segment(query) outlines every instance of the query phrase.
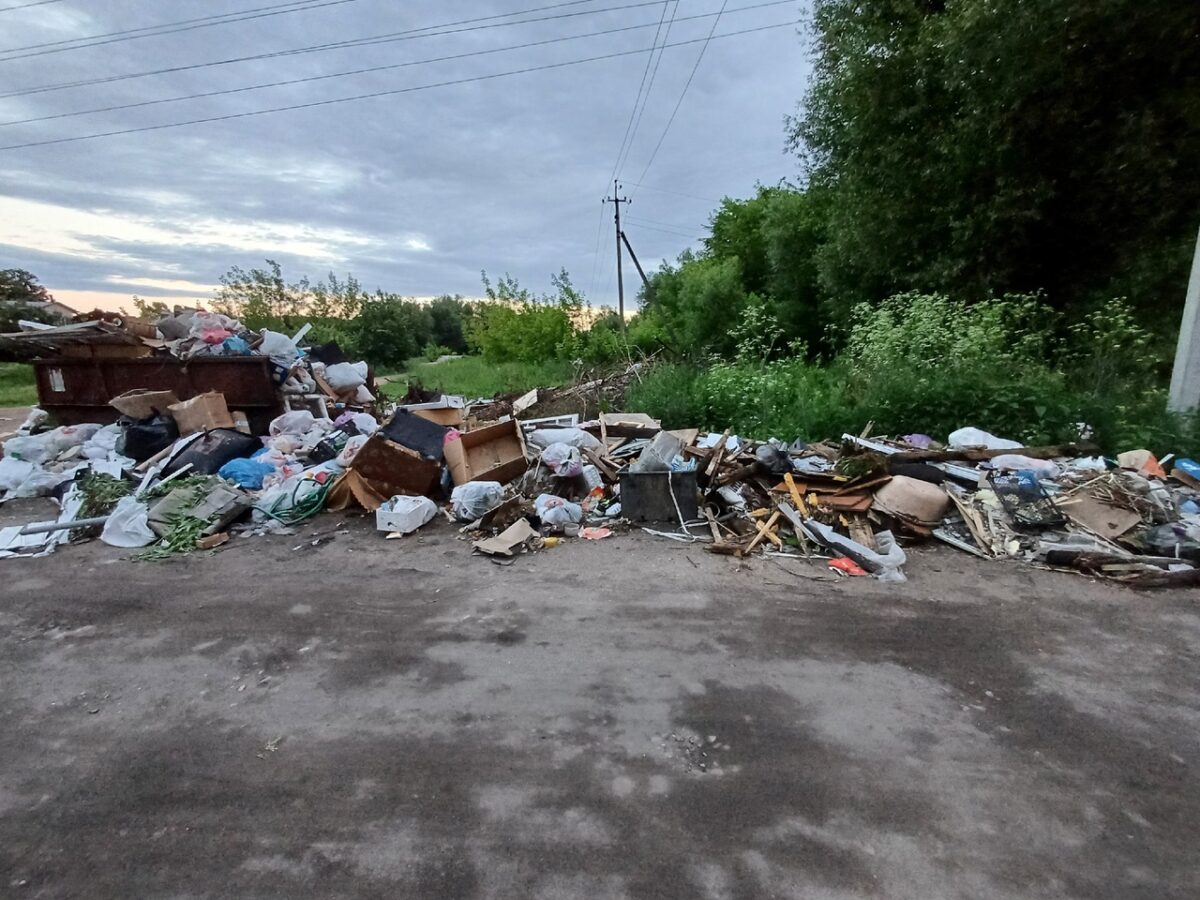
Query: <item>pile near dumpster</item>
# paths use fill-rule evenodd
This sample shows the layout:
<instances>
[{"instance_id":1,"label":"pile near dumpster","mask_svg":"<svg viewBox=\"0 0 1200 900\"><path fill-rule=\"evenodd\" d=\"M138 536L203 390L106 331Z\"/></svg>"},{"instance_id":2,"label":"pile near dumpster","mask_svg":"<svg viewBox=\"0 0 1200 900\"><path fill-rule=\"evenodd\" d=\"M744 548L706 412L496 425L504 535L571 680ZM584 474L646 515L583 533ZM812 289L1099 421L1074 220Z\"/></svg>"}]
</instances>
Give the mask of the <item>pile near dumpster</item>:
<instances>
[{"instance_id":1,"label":"pile near dumpster","mask_svg":"<svg viewBox=\"0 0 1200 900\"><path fill-rule=\"evenodd\" d=\"M0 464L0 498L53 495L62 506L58 521L0 530L0 555L41 555L68 541L96 537L115 546L141 548L136 558L151 559L224 546L232 537L288 530L325 510L373 515L379 539L400 540L443 515L475 552L499 564L568 541L603 541L635 529L739 560L768 557L806 560L841 577L872 576L887 583L905 581L906 545L937 540L985 560L1007 559L1150 587L1200 583L1200 463L1134 450L1106 460L1088 443L1029 448L975 428L960 428L941 443L921 433L892 438L846 435L834 442L755 440L697 429L667 430L644 413L606 413L582 423L577 414L537 417L536 394L504 402L414 394L382 422L369 412L348 410L332 418L304 408L283 412L260 437L231 428L218 394L117 423L51 427L40 410L5 447ZM136 395L133 403L156 404L162 399Z\"/></svg>"}]
</instances>

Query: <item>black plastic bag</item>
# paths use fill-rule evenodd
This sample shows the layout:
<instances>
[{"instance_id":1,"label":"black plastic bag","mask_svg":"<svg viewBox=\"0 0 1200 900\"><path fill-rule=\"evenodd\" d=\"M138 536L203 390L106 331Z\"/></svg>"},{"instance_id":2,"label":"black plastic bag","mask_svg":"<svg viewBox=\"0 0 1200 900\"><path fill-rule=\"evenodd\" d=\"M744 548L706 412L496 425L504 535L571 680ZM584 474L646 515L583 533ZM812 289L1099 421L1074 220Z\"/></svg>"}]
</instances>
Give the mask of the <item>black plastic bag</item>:
<instances>
[{"instance_id":1,"label":"black plastic bag","mask_svg":"<svg viewBox=\"0 0 1200 900\"><path fill-rule=\"evenodd\" d=\"M121 418L118 423L123 428L123 441L120 453L140 463L153 456L169 446L179 437L178 427L173 418L165 415L153 415L142 419Z\"/></svg>"},{"instance_id":2,"label":"black plastic bag","mask_svg":"<svg viewBox=\"0 0 1200 900\"><path fill-rule=\"evenodd\" d=\"M172 459L162 474L166 477L189 463L193 467L187 474L215 474L229 461L250 456L262 448L262 440L233 429L220 428L209 431L190 443Z\"/></svg>"}]
</instances>

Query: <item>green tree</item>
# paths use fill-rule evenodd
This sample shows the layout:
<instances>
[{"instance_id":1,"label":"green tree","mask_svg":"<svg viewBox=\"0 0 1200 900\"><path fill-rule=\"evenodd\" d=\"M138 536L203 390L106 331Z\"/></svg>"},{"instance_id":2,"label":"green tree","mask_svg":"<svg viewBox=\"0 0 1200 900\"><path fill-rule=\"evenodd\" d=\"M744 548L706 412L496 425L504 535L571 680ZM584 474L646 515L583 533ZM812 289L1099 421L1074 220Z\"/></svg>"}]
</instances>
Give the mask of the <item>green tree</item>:
<instances>
[{"instance_id":1,"label":"green tree","mask_svg":"<svg viewBox=\"0 0 1200 900\"><path fill-rule=\"evenodd\" d=\"M1172 310L1181 302L1200 201L1200 180L1183 161L1200 156L1200 4L1137 0L1041 0L1035 3L999 3L994 0L815 0L816 72L802 111L790 124L790 141L805 160L812 182L828 193L827 238L819 258L820 281L839 300L873 300L904 290L943 291L971 299L1044 289L1050 303L1061 308L1121 290L1144 310ZM1173 313L1158 318L1173 327Z\"/></svg>"},{"instance_id":2,"label":"green tree","mask_svg":"<svg viewBox=\"0 0 1200 900\"><path fill-rule=\"evenodd\" d=\"M375 296L364 300L351 328L353 350L374 366L401 367L409 359L417 356L430 341L432 333L432 317L427 306L398 296L377 291Z\"/></svg>"},{"instance_id":3,"label":"green tree","mask_svg":"<svg viewBox=\"0 0 1200 900\"><path fill-rule=\"evenodd\" d=\"M677 353L688 355L711 353L729 355L734 352L736 341L731 332L731 326L738 321L748 296L742 282L740 264L736 257L723 259L707 256L698 256L686 250L679 258L677 267L664 263L651 279L651 285L643 293L643 313L661 323L666 344Z\"/></svg>"},{"instance_id":4,"label":"green tree","mask_svg":"<svg viewBox=\"0 0 1200 900\"><path fill-rule=\"evenodd\" d=\"M0 302L7 303L35 304L52 302L54 298L46 288L40 284L36 276L25 270L13 268L0 270Z\"/></svg>"},{"instance_id":5,"label":"green tree","mask_svg":"<svg viewBox=\"0 0 1200 900\"><path fill-rule=\"evenodd\" d=\"M32 273L19 269L0 270L0 333L16 332L20 329L19 322L23 320L53 325L62 324L66 321L65 317L52 310L45 308L46 304L53 302L54 298Z\"/></svg>"},{"instance_id":6,"label":"green tree","mask_svg":"<svg viewBox=\"0 0 1200 900\"><path fill-rule=\"evenodd\" d=\"M432 323L431 343L446 348L456 353L465 353L468 349L466 337L467 323L472 317L472 306L460 296L445 295L435 298L429 305Z\"/></svg>"}]
</instances>

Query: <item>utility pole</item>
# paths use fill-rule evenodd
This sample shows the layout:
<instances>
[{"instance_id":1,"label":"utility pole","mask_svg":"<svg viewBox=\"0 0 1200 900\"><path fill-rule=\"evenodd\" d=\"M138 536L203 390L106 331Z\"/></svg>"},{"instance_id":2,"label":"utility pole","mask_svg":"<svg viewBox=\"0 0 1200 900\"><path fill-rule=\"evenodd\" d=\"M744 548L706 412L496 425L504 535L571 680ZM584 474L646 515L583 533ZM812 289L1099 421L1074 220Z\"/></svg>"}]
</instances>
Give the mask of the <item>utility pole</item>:
<instances>
[{"instance_id":1,"label":"utility pole","mask_svg":"<svg viewBox=\"0 0 1200 900\"><path fill-rule=\"evenodd\" d=\"M617 256L617 277L620 327L623 334L625 330L624 299L622 268L622 234L620 222L620 207L622 203L627 204L632 202L630 198L620 196L620 186L617 180L614 180L614 191L613 196L604 198L605 203L613 202L615 209L615 236Z\"/></svg>"},{"instance_id":2,"label":"utility pole","mask_svg":"<svg viewBox=\"0 0 1200 900\"><path fill-rule=\"evenodd\" d=\"M1198 236L1182 318L1167 407L1176 412L1190 412L1200 407L1200 236Z\"/></svg>"}]
</instances>

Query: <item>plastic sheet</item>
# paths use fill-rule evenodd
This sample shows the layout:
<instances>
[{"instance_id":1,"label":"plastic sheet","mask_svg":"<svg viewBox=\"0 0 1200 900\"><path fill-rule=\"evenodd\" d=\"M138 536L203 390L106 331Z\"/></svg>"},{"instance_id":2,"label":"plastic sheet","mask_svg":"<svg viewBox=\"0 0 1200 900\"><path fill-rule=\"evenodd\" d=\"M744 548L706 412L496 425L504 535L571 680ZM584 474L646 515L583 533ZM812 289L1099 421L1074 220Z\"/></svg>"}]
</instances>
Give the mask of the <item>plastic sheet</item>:
<instances>
[{"instance_id":1,"label":"plastic sheet","mask_svg":"<svg viewBox=\"0 0 1200 900\"><path fill-rule=\"evenodd\" d=\"M105 523L100 537L101 541L111 546L123 548L133 548L144 547L157 540L157 535L148 527L148 508L134 497L128 496L120 499Z\"/></svg>"}]
</instances>

